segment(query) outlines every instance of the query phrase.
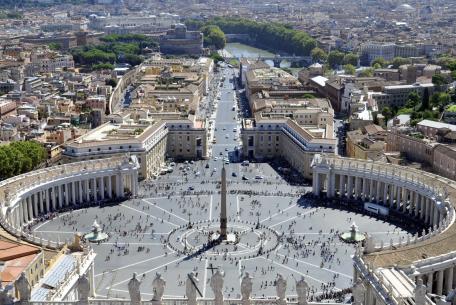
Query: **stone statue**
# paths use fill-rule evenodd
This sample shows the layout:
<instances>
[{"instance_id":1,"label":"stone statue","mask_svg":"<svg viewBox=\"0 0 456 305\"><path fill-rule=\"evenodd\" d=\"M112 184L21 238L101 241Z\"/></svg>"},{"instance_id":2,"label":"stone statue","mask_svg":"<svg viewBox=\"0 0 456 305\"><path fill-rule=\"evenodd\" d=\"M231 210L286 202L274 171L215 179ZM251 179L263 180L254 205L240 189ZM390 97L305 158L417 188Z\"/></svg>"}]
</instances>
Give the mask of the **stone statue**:
<instances>
[{"instance_id":1,"label":"stone statue","mask_svg":"<svg viewBox=\"0 0 456 305\"><path fill-rule=\"evenodd\" d=\"M286 281L281 274L278 274L278 276L276 282L276 291L278 299L277 304L280 305L284 305L286 304L285 295L287 286L287 282Z\"/></svg>"},{"instance_id":2,"label":"stone statue","mask_svg":"<svg viewBox=\"0 0 456 305\"><path fill-rule=\"evenodd\" d=\"M194 272L190 272L192 273L189 273L186 282L186 294L188 301L188 305L197 305L196 298L197 290L196 286L199 280L196 277Z\"/></svg>"},{"instance_id":3,"label":"stone statue","mask_svg":"<svg viewBox=\"0 0 456 305\"><path fill-rule=\"evenodd\" d=\"M88 303L88 299L90 291L90 284L86 274L81 274L77 282L77 289L79 301L78 304L83 305L87 305Z\"/></svg>"},{"instance_id":4,"label":"stone statue","mask_svg":"<svg viewBox=\"0 0 456 305\"><path fill-rule=\"evenodd\" d=\"M28 304L30 300L31 296L31 288L28 280L26 277L25 272L22 272L20 276L16 281L15 284L16 288L19 292L20 302L20 304Z\"/></svg>"},{"instance_id":5,"label":"stone statue","mask_svg":"<svg viewBox=\"0 0 456 305\"><path fill-rule=\"evenodd\" d=\"M418 278L417 283L417 284L414 290L415 300L415 304L418 305L425 305L426 303L426 295L427 289L426 285L423 284L423 280L420 278Z\"/></svg>"},{"instance_id":6,"label":"stone statue","mask_svg":"<svg viewBox=\"0 0 456 305\"><path fill-rule=\"evenodd\" d=\"M354 300L353 305L363 305L364 303L364 293L366 290L364 285L361 279L358 279L352 289L352 293Z\"/></svg>"},{"instance_id":7,"label":"stone statue","mask_svg":"<svg viewBox=\"0 0 456 305\"><path fill-rule=\"evenodd\" d=\"M307 300L309 288L309 286L305 280L303 275L300 280L296 282L296 290L298 297L298 305L306 305L308 304Z\"/></svg>"},{"instance_id":8,"label":"stone statue","mask_svg":"<svg viewBox=\"0 0 456 305\"><path fill-rule=\"evenodd\" d=\"M249 305L250 303L250 297L252 290L253 285L252 280L252 279L247 271L241 281L241 289L242 301L243 305Z\"/></svg>"},{"instance_id":9,"label":"stone statue","mask_svg":"<svg viewBox=\"0 0 456 305\"><path fill-rule=\"evenodd\" d=\"M152 301L156 301L158 303L156 304L161 304L162 299L164 292L164 291L166 285L166 281L162 278L160 273L157 272L155 277L152 283L153 289L153 296Z\"/></svg>"},{"instance_id":10,"label":"stone statue","mask_svg":"<svg viewBox=\"0 0 456 305\"><path fill-rule=\"evenodd\" d=\"M139 305L141 302L140 287L141 283L142 282L137 279L137 274L135 273L133 273L133 275L129 282L128 283L128 290L131 302L132 305Z\"/></svg>"},{"instance_id":11,"label":"stone statue","mask_svg":"<svg viewBox=\"0 0 456 305\"><path fill-rule=\"evenodd\" d=\"M8 290L6 287L2 287L1 283L1 279L0 281L0 304L9 305L13 305L14 301L12 296L8 294Z\"/></svg>"},{"instance_id":12,"label":"stone statue","mask_svg":"<svg viewBox=\"0 0 456 305\"><path fill-rule=\"evenodd\" d=\"M223 277L222 273L218 269L217 271L212 277L210 281L210 286L214 294L215 300L215 305L223 305L223 292L222 294L224 280Z\"/></svg>"}]
</instances>

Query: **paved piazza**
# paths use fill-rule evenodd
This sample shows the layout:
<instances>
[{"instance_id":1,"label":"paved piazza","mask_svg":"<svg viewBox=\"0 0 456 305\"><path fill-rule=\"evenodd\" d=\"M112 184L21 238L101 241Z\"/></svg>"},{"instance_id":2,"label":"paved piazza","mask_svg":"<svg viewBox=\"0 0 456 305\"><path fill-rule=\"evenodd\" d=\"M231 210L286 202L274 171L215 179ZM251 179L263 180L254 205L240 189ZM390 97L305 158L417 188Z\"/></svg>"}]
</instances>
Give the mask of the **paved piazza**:
<instances>
[{"instance_id":1,"label":"paved piazza","mask_svg":"<svg viewBox=\"0 0 456 305\"><path fill-rule=\"evenodd\" d=\"M229 244L210 244L219 226L220 206L220 176L221 160L211 160L186 165L177 164L173 173L162 176L154 182L141 182L140 197L107 207L96 207L63 213L50 220L44 220L32 229L37 233L55 240L71 239L75 232L88 233L95 219L110 237L106 242L93 246L97 256L95 263L95 285L98 296L128 298L127 284L133 272L137 273L143 282L142 289L144 299L152 298L152 281L156 272L160 272L167 282L165 296L183 296L185 292L185 281L187 272L195 271L199 280L198 286L203 296L212 297L209 281L213 270L220 267L225 273L224 295L228 298L240 297L240 279L246 271L254 278L254 297L275 296L274 280L279 272L288 280L288 295L295 294L294 279L305 276L314 293L331 290L337 291L351 286L353 268L350 256L356 251L353 245L342 243L337 234L348 230L354 220L361 232L369 232L379 240L389 241L401 235L406 236L406 232L392 225L368 216L346 211L316 206L310 196L304 194L310 191L310 186L290 184L268 164L259 163L244 167L238 163L226 165L228 181L227 207L228 211L228 232L233 232L234 242ZM248 181L242 180L242 176L248 177ZM254 179L260 175L264 179Z\"/></svg>"}]
</instances>

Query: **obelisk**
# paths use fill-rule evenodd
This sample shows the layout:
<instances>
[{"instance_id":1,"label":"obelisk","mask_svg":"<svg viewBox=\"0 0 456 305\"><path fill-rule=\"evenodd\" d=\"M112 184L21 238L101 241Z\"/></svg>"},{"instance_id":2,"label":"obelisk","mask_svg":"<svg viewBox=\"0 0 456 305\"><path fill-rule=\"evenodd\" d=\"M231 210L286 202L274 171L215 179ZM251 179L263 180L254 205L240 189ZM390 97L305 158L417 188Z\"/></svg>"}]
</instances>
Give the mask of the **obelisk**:
<instances>
[{"instance_id":1,"label":"obelisk","mask_svg":"<svg viewBox=\"0 0 456 305\"><path fill-rule=\"evenodd\" d=\"M220 240L226 240L227 238L227 222L226 201L226 171L224 166L222 167L221 180L221 202L220 223Z\"/></svg>"}]
</instances>

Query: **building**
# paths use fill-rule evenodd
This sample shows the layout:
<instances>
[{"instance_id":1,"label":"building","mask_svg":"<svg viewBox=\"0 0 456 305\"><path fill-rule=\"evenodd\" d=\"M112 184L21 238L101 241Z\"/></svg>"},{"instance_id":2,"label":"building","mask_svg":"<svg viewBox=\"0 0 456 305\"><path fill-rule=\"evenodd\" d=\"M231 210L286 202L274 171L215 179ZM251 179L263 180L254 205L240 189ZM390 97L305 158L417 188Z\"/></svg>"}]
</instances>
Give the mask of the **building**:
<instances>
[{"instance_id":1,"label":"building","mask_svg":"<svg viewBox=\"0 0 456 305\"><path fill-rule=\"evenodd\" d=\"M171 29L166 32L166 34L160 37L160 51L165 54L178 54L197 55L201 55L203 52L203 36L202 32L198 31L188 31L186 25L178 23L172 26Z\"/></svg>"},{"instance_id":2,"label":"building","mask_svg":"<svg viewBox=\"0 0 456 305\"><path fill-rule=\"evenodd\" d=\"M283 158L288 161L290 165L301 173L305 178L310 179L312 176L310 164L315 153L321 152L334 153L336 144L333 133L325 133L325 130L319 129L306 128L299 125L293 120L289 118L276 119L264 118L257 115L254 120L244 119L241 132L242 144L242 153L245 158L259 160L271 160L277 158Z\"/></svg>"},{"instance_id":3,"label":"building","mask_svg":"<svg viewBox=\"0 0 456 305\"><path fill-rule=\"evenodd\" d=\"M371 124L373 125L367 125L362 128L347 132L346 141L346 151L347 157L358 159L378 161L383 160L383 162L385 157L384 154L386 146L386 132L379 126Z\"/></svg>"},{"instance_id":4,"label":"building","mask_svg":"<svg viewBox=\"0 0 456 305\"><path fill-rule=\"evenodd\" d=\"M384 86L383 92L374 92L372 96L376 101L379 109L381 109L386 106L391 107L396 107L400 108L405 106L405 105L411 92L417 92L422 98L426 90L430 97L435 91L434 84L430 83L416 83L414 84Z\"/></svg>"},{"instance_id":5,"label":"building","mask_svg":"<svg viewBox=\"0 0 456 305\"><path fill-rule=\"evenodd\" d=\"M146 16L140 15L100 16L95 14L89 15L89 28L96 31L101 31L107 34L116 34L139 33L149 34L154 33L162 33L168 30L175 24L179 23L180 19L179 15L167 13L161 13L158 15L150 15Z\"/></svg>"},{"instance_id":6,"label":"building","mask_svg":"<svg viewBox=\"0 0 456 305\"><path fill-rule=\"evenodd\" d=\"M148 179L159 174L165 160L166 146L166 142L168 131L165 122L158 120L140 120L136 122L128 116L123 117L119 116L116 118L111 117L111 122L106 123L92 130L71 142L66 143L64 147L63 158L64 162L73 162L118 156L130 153L137 155L138 161L140 165L139 177L142 179Z\"/></svg>"},{"instance_id":7,"label":"building","mask_svg":"<svg viewBox=\"0 0 456 305\"><path fill-rule=\"evenodd\" d=\"M0 280L1 286L14 286L15 281L24 273L27 279L32 286L39 282L45 271L44 252L38 247L27 244L1 238L0 241L0 260L3 264L2 269L0 272ZM18 291L14 288L9 292L11 296L18 297Z\"/></svg>"},{"instance_id":8,"label":"building","mask_svg":"<svg viewBox=\"0 0 456 305\"><path fill-rule=\"evenodd\" d=\"M455 125L439 122L428 120L423 120L418 123L417 123L416 127L417 131L421 132L425 137L432 139L437 140L437 136L439 132L440 131L446 129L447 129L454 132L456 131L456 125Z\"/></svg>"}]
</instances>

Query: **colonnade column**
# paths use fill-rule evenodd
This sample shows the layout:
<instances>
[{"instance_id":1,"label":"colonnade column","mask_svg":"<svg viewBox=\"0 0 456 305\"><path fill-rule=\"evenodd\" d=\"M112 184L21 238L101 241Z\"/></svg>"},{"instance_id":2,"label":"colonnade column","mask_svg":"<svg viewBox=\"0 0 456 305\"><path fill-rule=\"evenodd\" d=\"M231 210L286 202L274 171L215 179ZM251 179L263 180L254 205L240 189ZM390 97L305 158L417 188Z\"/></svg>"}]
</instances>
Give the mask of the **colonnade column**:
<instances>
[{"instance_id":1,"label":"colonnade column","mask_svg":"<svg viewBox=\"0 0 456 305\"><path fill-rule=\"evenodd\" d=\"M32 198L31 196L30 196L26 198L27 203L28 207L28 212L29 220L33 220L34 217L33 216Z\"/></svg>"},{"instance_id":2,"label":"colonnade column","mask_svg":"<svg viewBox=\"0 0 456 305\"><path fill-rule=\"evenodd\" d=\"M388 188L388 184L387 183L383 183L383 198L382 198L384 206L385 205L387 205Z\"/></svg>"},{"instance_id":3,"label":"colonnade column","mask_svg":"<svg viewBox=\"0 0 456 305\"><path fill-rule=\"evenodd\" d=\"M366 201L368 197L367 195L368 189L368 184L367 186L368 180L367 178L363 178L363 200Z\"/></svg>"},{"instance_id":4,"label":"colonnade column","mask_svg":"<svg viewBox=\"0 0 456 305\"><path fill-rule=\"evenodd\" d=\"M38 217L39 213L38 206L38 193L36 193L32 195L33 197L34 213L34 217Z\"/></svg>"},{"instance_id":5,"label":"colonnade column","mask_svg":"<svg viewBox=\"0 0 456 305\"><path fill-rule=\"evenodd\" d=\"M72 201L72 205L76 205L76 183L74 180L71 184Z\"/></svg>"},{"instance_id":6,"label":"colonnade column","mask_svg":"<svg viewBox=\"0 0 456 305\"><path fill-rule=\"evenodd\" d=\"M319 173L315 172L313 174L313 191L314 195L319 196L320 194L320 187L321 189ZM120 188L119 178L116 178L117 182L117 194L119 197L120 191L119 187ZM120 180L122 180L122 175L117 176L120 177Z\"/></svg>"},{"instance_id":7,"label":"colonnade column","mask_svg":"<svg viewBox=\"0 0 456 305\"><path fill-rule=\"evenodd\" d=\"M449 266L451 267L446 270L445 280L446 278L446 294L447 294L452 291L453 287L454 273L454 266Z\"/></svg>"},{"instance_id":8,"label":"colonnade column","mask_svg":"<svg viewBox=\"0 0 456 305\"><path fill-rule=\"evenodd\" d=\"M347 186L347 198L350 199L352 198L353 190L353 177L351 176L347 176L348 181Z\"/></svg>"},{"instance_id":9,"label":"colonnade column","mask_svg":"<svg viewBox=\"0 0 456 305\"><path fill-rule=\"evenodd\" d=\"M340 197L344 197L345 195L345 175L339 175L339 195Z\"/></svg>"},{"instance_id":10,"label":"colonnade column","mask_svg":"<svg viewBox=\"0 0 456 305\"><path fill-rule=\"evenodd\" d=\"M111 200L112 198L112 176L108 176L108 196Z\"/></svg>"},{"instance_id":11,"label":"colonnade column","mask_svg":"<svg viewBox=\"0 0 456 305\"><path fill-rule=\"evenodd\" d=\"M432 272L427 275L427 281L426 285L428 289L428 293L432 293L433 291L433 272Z\"/></svg>"},{"instance_id":12,"label":"colonnade column","mask_svg":"<svg viewBox=\"0 0 456 305\"><path fill-rule=\"evenodd\" d=\"M442 295L443 291L443 286L444 274L444 270L439 270L437 273L437 289L436 293L439 295Z\"/></svg>"},{"instance_id":13,"label":"colonnade column","mask_svg":"<svg viewBox=\"0 0 456 305\"><path fill-rule=\"evenodd\" d=\"M86 179L85 182L85 192L86 202L90 202L90 192L89 179Z\"/></svg>"},{"instance_id":14,"label":"colonnade column","mask_svg":"<svg viewBox=\"0 0 456 305\"><path fill-rule=\"evenodd\" d=\"M65 206L69 206L69 192L68 183L65 183L64 186L64 192L65 202Z\"/></svg>"},{"instance_id":15,"label":"colonnade column","mask_svg":"<svg viewBox=\"0 0 456 305\"><path fill-rule=\"evenodd\" d=\"M105 177L103 176L99 178L99 186L100 184L99 191L101 200L104 200L105 196Z\"/></svg>"}]
</instances>

